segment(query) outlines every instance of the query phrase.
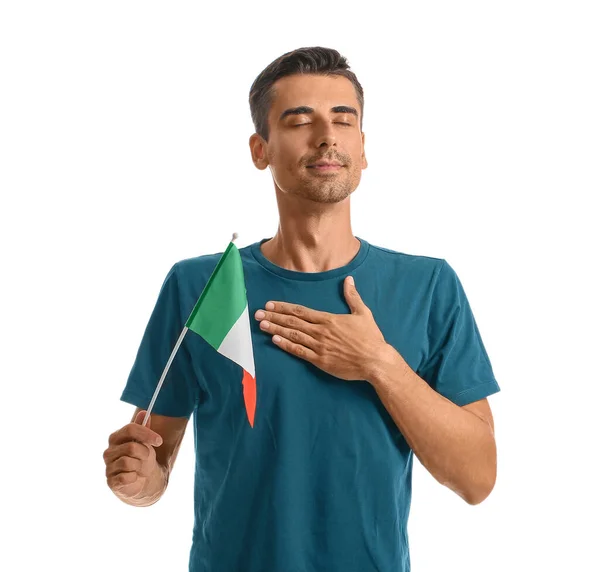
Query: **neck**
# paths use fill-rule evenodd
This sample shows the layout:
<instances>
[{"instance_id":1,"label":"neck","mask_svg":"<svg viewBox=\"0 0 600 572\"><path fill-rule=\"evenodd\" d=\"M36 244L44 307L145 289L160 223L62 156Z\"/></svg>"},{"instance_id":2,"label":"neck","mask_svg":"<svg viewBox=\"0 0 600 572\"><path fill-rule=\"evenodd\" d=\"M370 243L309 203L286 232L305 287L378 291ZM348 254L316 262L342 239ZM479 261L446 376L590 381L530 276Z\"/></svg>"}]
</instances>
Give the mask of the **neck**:
<instances>
[{"instance_id":1,"label":"neck","mask_svg":"<svg viewBox=\"0 0 600 572\"><path fill-rule=\"evenodd\" d=\"M305 204L303 209L297 203L294 209L279 208L280 218L278 229L274 237L261 245L261 250L265 257L278 266L290 270L302 272L322 272L345 266L357 255L361 242L352 233L350 218L350 205L349 197L342 202L327 205L317 204L315 208Z\"/></svg>"}]
</instances>

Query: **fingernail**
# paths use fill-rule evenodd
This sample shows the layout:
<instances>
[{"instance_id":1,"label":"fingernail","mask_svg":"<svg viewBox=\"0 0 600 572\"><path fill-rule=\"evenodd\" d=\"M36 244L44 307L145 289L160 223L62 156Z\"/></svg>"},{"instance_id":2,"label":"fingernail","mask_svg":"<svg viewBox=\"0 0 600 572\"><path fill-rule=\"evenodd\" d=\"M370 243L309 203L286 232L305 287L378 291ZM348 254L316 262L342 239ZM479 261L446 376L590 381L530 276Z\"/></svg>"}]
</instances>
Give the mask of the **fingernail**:
<instances>
[{"instance_id":1,"label":"fingernail","mask_svg":"<svg viewBox=\"0 0 600 572\"><path fill-rule=\"evenodd\" d=\"M155 439L155 444L158 446L162 445L162 437L161 439L160 437Z\"/></svg>"}]
</instances>

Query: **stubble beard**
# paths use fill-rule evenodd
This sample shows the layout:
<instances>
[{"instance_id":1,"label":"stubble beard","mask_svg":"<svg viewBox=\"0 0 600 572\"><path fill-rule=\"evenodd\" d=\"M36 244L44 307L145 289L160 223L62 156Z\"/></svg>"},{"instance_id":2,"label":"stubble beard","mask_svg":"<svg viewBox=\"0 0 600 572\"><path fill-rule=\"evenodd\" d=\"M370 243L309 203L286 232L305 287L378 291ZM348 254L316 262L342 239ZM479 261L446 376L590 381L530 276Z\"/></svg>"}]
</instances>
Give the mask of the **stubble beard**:
<instances>
[{"instance_id":1,"label":"stubble beard","mask_svg":"<svg viewBox=\"0 0 600 572\"><path fill-rule=\"evenodd\" d=\"M348 175L348 173L339 173L330 176L324 175L322 176L309 174L307 178L295 189L294 194L302 197L308 200L319 203L338 203L348 198L354 190L356 186L352 178L344 175ZM346 167L341 168L346 170Z\"/></svg>"}]
</instances>

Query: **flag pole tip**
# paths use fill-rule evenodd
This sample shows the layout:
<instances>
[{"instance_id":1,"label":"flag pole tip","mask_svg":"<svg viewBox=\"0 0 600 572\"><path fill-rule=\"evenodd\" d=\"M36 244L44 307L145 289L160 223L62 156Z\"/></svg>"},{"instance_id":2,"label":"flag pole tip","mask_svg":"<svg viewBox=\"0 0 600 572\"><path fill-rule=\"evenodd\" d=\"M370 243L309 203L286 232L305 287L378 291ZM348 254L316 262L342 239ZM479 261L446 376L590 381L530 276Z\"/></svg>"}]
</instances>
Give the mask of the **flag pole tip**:
<instances>
[{"instance_id":1,"label":"flag pole tip","mask_svg":"<svg viewBox=\"0 0 600 572\"><path fill-rule=\"evenodd\" d=\"M232 236L231 242L235 241L238 237L238 233L236 233L234 232Z\"/></svg>"}]
</instances>

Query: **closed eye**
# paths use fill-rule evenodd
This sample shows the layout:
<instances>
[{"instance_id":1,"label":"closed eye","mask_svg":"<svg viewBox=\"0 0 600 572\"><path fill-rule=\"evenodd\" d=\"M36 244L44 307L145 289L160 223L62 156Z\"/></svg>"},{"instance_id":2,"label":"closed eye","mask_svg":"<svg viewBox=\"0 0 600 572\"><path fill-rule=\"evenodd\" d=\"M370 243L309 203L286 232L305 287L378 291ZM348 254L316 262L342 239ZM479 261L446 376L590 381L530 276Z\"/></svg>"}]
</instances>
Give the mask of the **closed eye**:
<instances>
[{"instance_id":1,"label":"closed eye","mask_svg":"<svg viewBox=\"0 0 600 572\"><path fill-rule=\"evenodd\" d=\"M307 125L311 125L310 121L305 123L292 125L292 127L298 127ZM340 122L334 122L341 125L350 126L352 125L350 123Z\"/></svg>"}]
</instances>

